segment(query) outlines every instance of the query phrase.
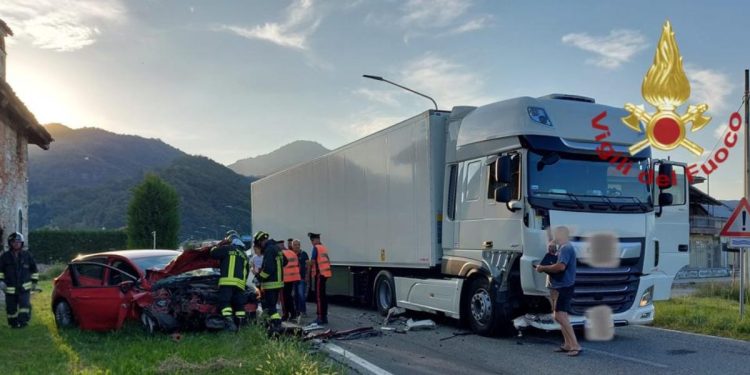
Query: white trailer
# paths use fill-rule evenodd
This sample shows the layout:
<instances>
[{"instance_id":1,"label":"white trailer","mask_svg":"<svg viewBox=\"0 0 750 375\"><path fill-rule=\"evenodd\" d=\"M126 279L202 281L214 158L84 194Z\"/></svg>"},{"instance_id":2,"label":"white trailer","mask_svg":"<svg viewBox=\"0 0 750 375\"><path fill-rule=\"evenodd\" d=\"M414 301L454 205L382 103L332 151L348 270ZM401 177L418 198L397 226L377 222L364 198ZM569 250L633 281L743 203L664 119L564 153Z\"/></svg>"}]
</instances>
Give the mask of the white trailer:
<instances>
[{"instance_id":1,"label":"white trailer","mask_svg":"<svg viewBox=\"0 0 750 375\"><path fill-rule=\"evenodd\" d=\"M355 296L385 312L393 305L465 319L477 333L487 334L508 328L511 320L522 314L550 311L544 275L534 272L531 266L542 258L546 250L548 228L564 224L573 230L573 243L581 259L586 253L586 241L592 234L607 231L618 236L621 265L605 269L579 264L572 322L583 325L585 309L602 304L612 308L616 324L641 324L653 321L653 299L669 299L672 279L688 260L688 197L683 164L652 160L649 149L627 159L635 170L624 176L614 164L598 157L592 119L606 110L610 134L607 139L616 151L627 154L626 148L643 137L618 123L626 111L593 103L593 99L567 95L552 95L540 98L516 98L480 107L456 107L451 111L427 111L312 160L260 179L251 185L253 229L265 231L279 238L303 238L307 232L321 232L334 266L334 277L329 283L329 293ZM640 172L673 175L673 186L661 188L637 180Z\"/></svg>"}]
</instances>

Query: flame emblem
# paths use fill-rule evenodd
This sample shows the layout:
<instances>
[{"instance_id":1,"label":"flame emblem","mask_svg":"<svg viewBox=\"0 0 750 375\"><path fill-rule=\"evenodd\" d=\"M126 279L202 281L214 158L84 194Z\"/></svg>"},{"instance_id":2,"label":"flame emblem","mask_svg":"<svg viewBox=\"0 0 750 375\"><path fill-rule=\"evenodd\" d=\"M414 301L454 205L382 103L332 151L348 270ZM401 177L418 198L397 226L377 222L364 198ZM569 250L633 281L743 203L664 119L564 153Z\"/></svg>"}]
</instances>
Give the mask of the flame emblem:
<instances>
[{"instance_id":1,"label":"flame emblem","mask_svg":"<svg viewBox=\"0 0 750 375\"><path fill-rule=\"evenodd\" d=\"M692 123L691 132L698 131L707 125L711 118L703 115L708 109L708 104L689 105L685 114L680 115L674 111L690 97L690 85L682 65L682 60L670 22L666 21L663 27L661 36L656 49L653 63L646 74L642 84L642 97L658 110L653 114L646 112L644 106L628 103L623 107L631 114L622 118L622 122L634 131L641 131L640 122L646 123L646 138L629 147L630 154L634 155L649 145L665 151L671 150L681 146L699 156L704 152L703 148L686 138L685 124Z\"/></svg>"}]
</instances>

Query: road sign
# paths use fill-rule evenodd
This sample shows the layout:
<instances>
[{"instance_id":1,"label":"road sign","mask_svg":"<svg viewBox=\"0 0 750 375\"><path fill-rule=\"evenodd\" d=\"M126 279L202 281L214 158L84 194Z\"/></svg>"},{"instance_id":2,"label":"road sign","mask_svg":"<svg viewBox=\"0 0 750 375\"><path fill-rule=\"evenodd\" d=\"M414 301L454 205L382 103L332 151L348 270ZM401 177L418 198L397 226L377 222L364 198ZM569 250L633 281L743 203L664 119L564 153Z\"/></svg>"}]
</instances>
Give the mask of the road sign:
<instances>
[{"instance_id":1,"label":"road sign","mask_svg":"<svg viewBox=\"0 0 750 375\"><path fill-rule=\"evenodd\" d=\"M750 248L750 238L743 238L731 237L733 238L729 238L729 242L727 247L731 249L746 248Z\"/></svg>"},{"instance_id":2,"label":"road sign","mask_svg":"<svg viewBox=\"0 0 750 375\"><path fill-rule=\"evenodd\" d=\"M750 206L746 198L743 197L722 229L720 236L725 237L745 237L750 238Z\"/></svg>"}]
</instances>

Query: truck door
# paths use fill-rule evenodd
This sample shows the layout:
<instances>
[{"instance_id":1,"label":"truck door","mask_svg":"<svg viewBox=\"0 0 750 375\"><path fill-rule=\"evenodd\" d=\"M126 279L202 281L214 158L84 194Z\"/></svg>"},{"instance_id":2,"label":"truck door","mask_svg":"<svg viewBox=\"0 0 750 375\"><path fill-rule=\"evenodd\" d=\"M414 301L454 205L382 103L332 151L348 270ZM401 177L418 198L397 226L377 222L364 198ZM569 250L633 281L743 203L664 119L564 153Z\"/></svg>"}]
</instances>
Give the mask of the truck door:
<instances>
[{"instance_id":1,"label":"truck door","mask_svg":"<svg viewBox=\"0 0 750 375\"><path fill-rule=\"evenodd\" d=\"M654 175L652 183L652 191L654 199L656 216L655 220L653 244L654 248L653 273L656 277L654 296L654 300L665 300L670 298L672 285L675 275L689 263L689 192L685 164L668 161L660 160L655 162L653 167ZM645 259L644 269L646 271L649 259Z\"/></svg>"}]
</instances>

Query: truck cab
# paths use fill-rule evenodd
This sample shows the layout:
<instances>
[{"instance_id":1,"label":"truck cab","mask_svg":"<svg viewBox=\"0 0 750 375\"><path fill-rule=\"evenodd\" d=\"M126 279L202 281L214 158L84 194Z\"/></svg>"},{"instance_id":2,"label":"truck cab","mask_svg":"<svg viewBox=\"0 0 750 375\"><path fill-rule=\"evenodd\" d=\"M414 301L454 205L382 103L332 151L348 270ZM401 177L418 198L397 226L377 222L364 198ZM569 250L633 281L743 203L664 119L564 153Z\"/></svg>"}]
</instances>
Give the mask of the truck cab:
<instances>
[{"instance_id":1,"label":"truck cab","mask_svg":"<svg viewBox=\"0 0 750 375\"><path fill-rule=\"evenodd\" d=\"M572 319L573 324L583 324L586 310L603 304L612 309L614 324L645 324L654 319L653 299L669 299L673 277L688 261L688 196L684 164L654 160L648 148L632 156L626 148L646 135L629 130L619 120L627 114L623 109L596 104L593 99L568 95L551 95L540 98L521 97L476 108L456 108L448 120L443 228L442 235L443 252L442 273L463 279L462 312L475 331L484 332L507 328L510 320L524 313L550 313L546 274L537 273L532 267L541 261L547 250L550 228L568 226L578 260ZM592 256L588 240L599 233L616 237L618 251L616 267L599 267L586 263Z\"/></svg>"}]
</instances>

